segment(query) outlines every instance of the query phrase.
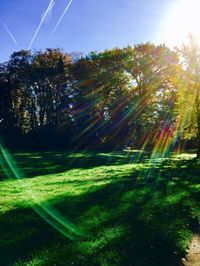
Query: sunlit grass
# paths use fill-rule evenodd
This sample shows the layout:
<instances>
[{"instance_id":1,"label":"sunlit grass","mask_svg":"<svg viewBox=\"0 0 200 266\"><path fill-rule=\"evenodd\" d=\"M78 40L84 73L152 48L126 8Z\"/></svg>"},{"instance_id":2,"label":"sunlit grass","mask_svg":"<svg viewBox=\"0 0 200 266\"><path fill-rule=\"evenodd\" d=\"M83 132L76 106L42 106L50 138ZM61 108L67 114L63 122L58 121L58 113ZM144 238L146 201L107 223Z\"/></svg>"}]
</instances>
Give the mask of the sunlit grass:
<instances>
[{"instance_id":1,"label":"sunlit grass","mask_svg":"<svg viewBox=\"0 0 200 266\"><path fill-rule=\"evenodd\" d=\"M1 265L95 265L136 265L147 266L174 265L184 255L192 233L196 228L200 215L198 200L200 192L199 181L199 166L193 154L174 155L169 158L161 158L151 160L149 155L145 153L139 161L138 154L136 150L133 152L97 153L26 153L13 155L24 173L24 179L12 180L5 179L0 182L0 249L2 253L0 260ZM42 206L54 214L67 219L71 225L76 227L82 233L71 240L58 232L42 219L35 211L35 206Z\"/></svg>"}]
</instances>

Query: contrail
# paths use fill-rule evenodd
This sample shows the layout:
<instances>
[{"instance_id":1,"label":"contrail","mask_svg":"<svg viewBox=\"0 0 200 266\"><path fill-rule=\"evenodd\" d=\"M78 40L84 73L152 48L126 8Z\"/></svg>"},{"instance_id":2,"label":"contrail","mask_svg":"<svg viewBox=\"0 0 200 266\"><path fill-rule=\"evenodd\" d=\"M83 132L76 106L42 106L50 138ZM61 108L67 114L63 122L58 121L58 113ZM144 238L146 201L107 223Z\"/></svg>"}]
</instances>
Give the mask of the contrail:
<instances>
[{"instance_id":1,"label":"contrail","mask_svg":"<svg viewBox=\"0 0 200 266\"><path fill-rule=\"evenodd\" d=\"M1 18L0 20L1 24L2 24L9 35L14 43L17 45L18 43L17 42L11 33L7 26L2 20Z\"/></svg>"},{"instance_id":2,"label":"contrail","mask_svg":"<svg viewBox=\"0 0 200 266\"><path fill-rule=\"evenodd\" d=\"M50 7L47 15L46 16L45 21L44 19L44 23L46 23L46 24L51 20L54 6L55 6L55 2L54 0ZM41 16L41 21L44 16L45 14L45 11L44 11Z\"/></svg>"},{"instance_id":3,"label":"contrail","mask_svg":"<svg viewBox=\"0 0 200 266\"><path fill-rule=\"evenodd\" d=\"M57 29L63 18L65 14L69 8L73 0L70 0L70 1L65 9L62 14L56 25L53 30L51 34L49 40L51 38Z\"/></svg>"},{"instance_id":4,"label":"contrail","mask_svg":"<svg viewBox=\"0 0 200 266\"><path fill-rule=\"evenodd\" d=\"M51 0L48 6L46 11L43 16L37 29L33 36L33 37L28 47L28 49L29 51L31 47L40 29L44 21L46 16L47 16L48 13L51 8L54 1L55 0Z\"/></svg>"}]
</instances>

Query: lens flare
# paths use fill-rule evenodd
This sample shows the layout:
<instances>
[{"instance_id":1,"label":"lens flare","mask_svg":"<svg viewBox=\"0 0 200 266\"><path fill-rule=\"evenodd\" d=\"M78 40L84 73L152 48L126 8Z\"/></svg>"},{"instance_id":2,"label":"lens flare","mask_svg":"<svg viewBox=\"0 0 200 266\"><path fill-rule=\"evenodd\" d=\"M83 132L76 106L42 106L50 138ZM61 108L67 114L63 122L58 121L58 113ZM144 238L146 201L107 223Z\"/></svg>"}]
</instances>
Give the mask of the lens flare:
<instances>
[{"instance_id":1,"label":"lens flare","mask_svg":"<svg viewBox=\"0 0 200 266\"><path fill-rule=\"evenodd\" d=\"M18 181L18 184L23 191L23 192L28 200L29 198L30 202L32 202L31 206L35 212L54 228L63 235L71 240L75 240L78 236L79 237L83 236L83 233L73 224L70 221L54 208L45 204L38 202L37 196L36 195L36 191L34 191L29 187L28 187L26 182L24 182L24 176L17 166L12 156L8 151L8 150L4 148L2 144L0 144L1 158L1 165L3 169L7 176L11 178L15 177Z\"/></svg>"}]
</instances>

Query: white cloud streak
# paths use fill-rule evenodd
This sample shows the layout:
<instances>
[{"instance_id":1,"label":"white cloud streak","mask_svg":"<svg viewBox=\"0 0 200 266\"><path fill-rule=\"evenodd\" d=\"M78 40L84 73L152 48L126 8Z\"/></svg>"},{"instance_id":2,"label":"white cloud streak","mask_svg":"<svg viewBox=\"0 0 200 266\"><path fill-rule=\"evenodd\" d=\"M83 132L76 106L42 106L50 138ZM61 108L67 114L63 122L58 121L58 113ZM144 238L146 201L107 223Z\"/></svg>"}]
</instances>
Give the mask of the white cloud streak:
<instances>
[{"instance_id":1,"label":"white cloud streak","mask_svg":"<svg viewBox=\"0 0 200 266\"><path fill-rule=\"evenodd\" d=\"M56 25L51 33L49 40L51 38L57 29L61 22L64 16L68 10L70 6L73 1L74 0L70 0L70 1L64 10L61 16Z\"/></svg>"},{"instance_id":2,"label":"white cloud streak","mask_svg":"<svg viewBox=\"0 0 200 266\"><path fill-rule=\"evenodd\" d=\"M44 14L45 15L43 15L38 27L37 28L34 34L28 47L28 50L32 48L31 47L41 27L46 17L51 9L53 4L54 4L54 0L51 0Z\"/></svg>"},{"instance_id":3,"label":"white cloud streak","mask_svg":"<svg viewBox=\"0 0 200 266\"><path fill-rule=\"evenodd\" d=\"M0 20L1 24L2 24L6 31L9 35L13 42L17 45L18 44L16 40L10 31L7 26L2 20L1 18Z\"/></svg>"}]
</instances>

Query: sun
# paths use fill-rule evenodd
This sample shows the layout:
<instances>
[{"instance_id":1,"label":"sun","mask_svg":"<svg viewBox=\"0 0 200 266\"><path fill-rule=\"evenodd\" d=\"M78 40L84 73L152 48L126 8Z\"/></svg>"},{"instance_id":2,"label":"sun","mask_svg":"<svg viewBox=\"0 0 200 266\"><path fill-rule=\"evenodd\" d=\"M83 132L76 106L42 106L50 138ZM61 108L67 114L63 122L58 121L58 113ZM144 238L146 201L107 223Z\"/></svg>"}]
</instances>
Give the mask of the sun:
<instances>
[{"instance_id":1,"label":"sun","mask_svg":"<svg viewBox=\"0 0 200 266\"><path fill-rule=\"evenodd\" d=\"M161 33L161 39L165 41L165 43L172 47L181 45L181 44L186 42L189 33L192 33L199 41L200 43L200 0L177 0L179 1L174 1L175 3L171 6L169 11L166 16L163 23Z\"/></svg>"}]
</instances>

